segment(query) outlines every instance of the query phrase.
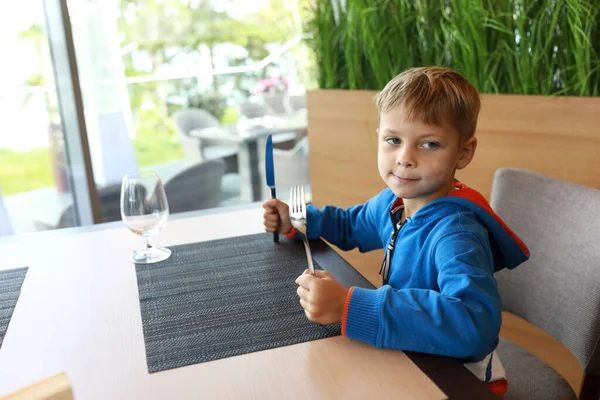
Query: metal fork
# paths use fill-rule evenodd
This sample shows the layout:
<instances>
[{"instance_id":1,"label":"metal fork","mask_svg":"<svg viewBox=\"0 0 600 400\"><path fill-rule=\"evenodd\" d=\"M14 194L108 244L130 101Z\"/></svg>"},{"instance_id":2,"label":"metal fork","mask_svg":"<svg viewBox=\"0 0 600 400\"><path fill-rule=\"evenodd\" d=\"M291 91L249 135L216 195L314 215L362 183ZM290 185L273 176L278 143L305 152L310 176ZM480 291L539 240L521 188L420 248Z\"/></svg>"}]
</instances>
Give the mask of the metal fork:
<instances>
[{"instance_id":1,"label":"metal fork","mask_svg":"<svg viewBox=\"0 0 600 400\"><path fill-rule=\"evenodd\" d=\"M306 206L304 185L291 186L290 195L290 218L293 226L301 235L304 245L307 257L310 273L315 276L315 271L313 263L312 255L307 238Z\"/></svg>"}]
</instances>

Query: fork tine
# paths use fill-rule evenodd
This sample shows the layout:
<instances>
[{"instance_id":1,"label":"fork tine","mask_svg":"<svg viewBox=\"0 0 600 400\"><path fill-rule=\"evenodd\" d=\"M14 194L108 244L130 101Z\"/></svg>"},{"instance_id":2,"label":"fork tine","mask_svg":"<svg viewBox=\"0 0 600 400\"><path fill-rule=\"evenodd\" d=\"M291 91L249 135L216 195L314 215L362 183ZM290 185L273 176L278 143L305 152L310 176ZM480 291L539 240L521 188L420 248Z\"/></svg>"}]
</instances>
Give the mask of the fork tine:
<instances>
[{"instance_id":1,"label":"fork tine","mask_svg":"<svg viewBox=\"0 0 600 400\"><path fill-rule=\"evenodd\" d=\"M296 201L297 211L301 217L302 214L301 199L301 193L300 186L298 185L296 185Z\"/></svg>"},{"instance_id":2,"label":"fork tine","mask_svg":"<svg viewBox=\"0 0 600 400\"><path fill-rule=\"evenodd\" d=\"M294 185L294 213L297 214L299 209L298 202L298 192L297 187L298 186Z\"/></svg>"},{"instance_id":3,"label":"fork tine","mask_svg":"<svg viewBox=\"0 0 600 400\"><path fill-rule=\"evenodd\" d=\"M305 194L305 190L304 185L299 185L300 187L301 192L300 197L301 206L302 210L301 209L303 217L306 218L306 209Z\"/></svg>"},{"instance_id":4,"label":"fork tine","mask_svg":"<svg viewBox=\"0 0 600 400\"><path fill-rule=\"evenodd\" d=\"M292 192L291 196L292 200L289 202L292 203L292 214L294 214L295 215L298 211L298 195L296 191L296 185L292 185L291 194Z\"/></svg>"},{"instance_id":5,"label":"fork tine","mask_svg":"<svg viewBox=\"0 0 600 400\"><path fill-rule=\"evenodd\" d=\"M292 185L293 195L293 212L296 213L297 213L297 194L296 185Z\"/></svg>"},{"instance_id":6,"label":"fork tine","mask_svg":"<svg viewBox=\"0 0 600 400\"><path fill-rule=\"evenodd\" d=\"M299 209L298 199L299 195L297 185L294 185L293 188L293 194L294 192L293 201L293 211L295 215L298 213Z\"/></svg>"}]
</instances>

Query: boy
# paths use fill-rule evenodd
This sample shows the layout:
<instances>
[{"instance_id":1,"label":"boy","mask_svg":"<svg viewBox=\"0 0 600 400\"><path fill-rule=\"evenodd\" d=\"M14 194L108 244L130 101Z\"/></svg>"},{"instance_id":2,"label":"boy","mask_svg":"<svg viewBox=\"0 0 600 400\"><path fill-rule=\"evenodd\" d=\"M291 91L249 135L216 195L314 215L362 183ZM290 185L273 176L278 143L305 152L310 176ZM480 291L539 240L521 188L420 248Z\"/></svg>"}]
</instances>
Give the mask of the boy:
<instances>
[{"instance_id":1,"label":"boy","mask_svg":"<svg viewBox=\"0 0 600 400\"><path fill-rule=\"evenodd\" d=\"M388 187L365 203L345 210L329 205L320 210L313 206L307 207L307 233L310 238L322 237L345 251L357 247L364 252L388 246L380 271L384 286L375 290L353 287L348 290L325 271L318 271L316 276L304 273L296 281L301 304L310 320L322 324L341 323L343 335L380 347L435 354L457 358L499 395L505 394L507 386L504 371L494 350L498 344L501 321L501 301L493 273L504 268L514 268L530 257L526 246L498 217L479 193L454 179L455 171L467 167L474 155L478 141L474 136L480 104L478 91L457 72L441 67L412 68L391 80L375 99L379 115L378 140L378 170ZM265 230L294 236L287 205L277 200L263 202Z\"/></svg>"}]
</instances>

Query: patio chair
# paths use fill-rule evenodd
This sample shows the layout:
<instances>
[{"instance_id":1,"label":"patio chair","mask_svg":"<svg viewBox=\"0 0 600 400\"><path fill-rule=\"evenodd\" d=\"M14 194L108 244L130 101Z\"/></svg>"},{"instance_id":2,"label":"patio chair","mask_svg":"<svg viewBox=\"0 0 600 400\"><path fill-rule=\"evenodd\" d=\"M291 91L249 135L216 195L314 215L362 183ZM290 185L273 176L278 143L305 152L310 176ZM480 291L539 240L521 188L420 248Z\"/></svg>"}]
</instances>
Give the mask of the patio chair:
<instances>
[{"instance_id":1,"label":"patio chair","mask_svg":"<svg viewBox=\"0 0 600 400\"><path fill-rule=\"evenodd\" d=\"M290 111L295 112L307 109L306 95L304 94L298 94L296 95L289 95L286 100L286 106Z\"/></svg>"},{"instance_id":2,"label":"patio chair","mask_svg":"<svg viewBox=\"0 0 600 400\"><path fill-rule=\"evenodd\" d=\"M495 172L490 205L525 243L531 251L531 258L517 269L500 271L496 276L504 310L516 315L545 331L565 346L578 360L585 375L579 398L599 400L600 396L600 240L600 191L524 170L505 168ZM515 343L501 339L497 350L508 375L508 391L504 399L577 399L575 393L563 377L537 357Z\"/></svg>"},{"instance_id":3,"label":"patio chair","mask_svg":"<svg viewBox=\"0 0 600 400\"><path fill-rule=\"evenodd\" d=\"M219 206L222 194L222 181L225 171L225 162L219 158L212 160L207 160L183 170L165 183L164 186L169 205L170 213L177 213L212 208Z\"/></svg>"},{"instance_id":4,"label":"patio chair","mask_svg":"<svg viewBox=\"0 0 600 400\"><path fill-rule=\"evenodd\" d=\"M103 223L108 222L121 221L120 205L121 183L115 183L106 186L97 188L100 205L100 211ZM59 229L77 226L77 221L75 213L74 206L70 205L62 213L58 223L53 229ZM141 185L137 188L145 194L146 189Z\"/></svg>"},{"instance_id":5,"label":"patio chair","mask_svg":"<svg viewBox=\"0 0 600 400\"><path fill-rule=\"evenodd\" d=\"M264 93L260 96L263 102L271 109L277 114L282 115L288 114L291 110L287 106L288 98L287 100L288 94L285 92L278 92L274 93Z\"/></svg>"},{"instance_id":6,"label":"patio chair","mask_svg":"<svg viewBox=\"0 0 600 400\"><path fill-rule=\"evenodd\" d=\"M262 118L270 115L272 116L276 114L269 106L263 103L251 101L247 101L242 103L238 106L238 110L241 116L251 120L253 119Z\"/></svg>"},{"instance_id":7,"label":"patio chair","mask_svg":"<svg viewBox=\"0 0 600 400\"><path fill-rule=\"evenodd\" d=\"M197 108L188 108L190 109L181 110L173 114L173 118L184 154L187 159L195 161L222 158L226 164L226 173L238 173L238 148L220 145L205 145L202 140L194 137L189 133L193 130L209 129L215 131L222 131L228 134L228 129L220 123L220 121L211 114L205 110Z\"/></svg>"},{"instance_id":8,"label":"patio chair","mask_svg":"<svg viewBox=\"0 0 600 400\"><path fill-rule=\"evenodd\" d=\"M308 137L303 137L291 150L285 150L273 148L273 160L274 164L276 185L279 196L283 199L288 197L292 185L304 184L307 189L307 200L310 204L310 189L308 149ZM264 186L263 191L263 198L268 198L270 195L269 187ZM264 171L262 167L259 170Z\"/></svg>"}]
</instances>

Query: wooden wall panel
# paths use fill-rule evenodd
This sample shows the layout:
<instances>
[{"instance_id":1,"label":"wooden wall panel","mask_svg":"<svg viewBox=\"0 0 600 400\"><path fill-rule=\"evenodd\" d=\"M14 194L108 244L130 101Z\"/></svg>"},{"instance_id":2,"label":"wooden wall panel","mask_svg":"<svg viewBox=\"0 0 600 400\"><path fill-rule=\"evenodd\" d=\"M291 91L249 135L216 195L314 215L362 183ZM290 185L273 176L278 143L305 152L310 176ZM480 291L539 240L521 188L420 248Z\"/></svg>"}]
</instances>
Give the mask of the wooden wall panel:
<instances>
[{"instance_id":1,"label":"wooden wall panel","mask_svg":"<svg viewBox=\"0 0 600 400\"><path fill-rule=\"evenodd\" d=\"M314 91L307 94L309 135L311 192L314 203L320 206L331 204L347 207L364 201L384 188L385 185L379 175L376 164L377 156L377 116L372 99L376 92L364 91Z\"/></svg>"},{"instance_id":2,"label":"wooden wall panel","mask_svg":"<svg viewBox=\"0 0 600 400\"><path fill-rule=\"evenodd\" d=\"M539 96L482 95L482 107L477 128L478 147L474 160L467 168L457 174L457 178L479 191L489 200L494 171L503 167L515 167L527 169L573 182L600 189L600 98L551 98ZM376 135L377 115L373 100L376 91L315 90L307 94L310 156L310 175L313 203L321 207L327 203L347 207L363 202L383 189L385 185L378 174L376 162L377 146ZM339 252L376 285L380 283L378 272L382 255L380 251L365 255L354 252Z\"/></svg>"}]
</instances>

